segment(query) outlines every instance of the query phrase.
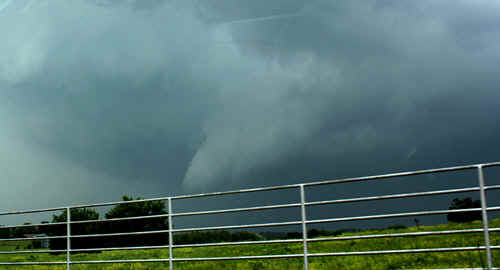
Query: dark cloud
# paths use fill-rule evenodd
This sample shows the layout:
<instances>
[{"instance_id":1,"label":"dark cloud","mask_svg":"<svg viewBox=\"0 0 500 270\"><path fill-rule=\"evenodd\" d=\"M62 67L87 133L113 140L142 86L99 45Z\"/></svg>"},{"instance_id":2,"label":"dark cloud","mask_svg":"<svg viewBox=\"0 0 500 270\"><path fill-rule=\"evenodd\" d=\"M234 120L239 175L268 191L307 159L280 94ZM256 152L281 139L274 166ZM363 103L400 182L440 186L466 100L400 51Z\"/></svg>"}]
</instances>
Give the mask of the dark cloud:
<instances>
[{"instance_id":1,"label":"dark cloud","mask_svg":"<svg viewBox=\"0 0 500 270\"><path fill-rule=\"evenodd\" d=\"M5 42L0 43L0 114L2 132L0 162L7 173L4 181L17 190L1 195L13 207L34 206L43 199L47 205L94 200L113 200L123 192L146 196L214 190L260 185L280 184L303 181L495 160L499 153L497 117L500 113L497 70L499 59L500 5L487 1L290 1L28 1L12 3L4 0L0 4L0 32ZM13 197L31 192L32 202L23 203ZM67 198L56 197L62 191L67 191ZM47 195L34 195L33 188Z\"/></svg>"}]
</instances>

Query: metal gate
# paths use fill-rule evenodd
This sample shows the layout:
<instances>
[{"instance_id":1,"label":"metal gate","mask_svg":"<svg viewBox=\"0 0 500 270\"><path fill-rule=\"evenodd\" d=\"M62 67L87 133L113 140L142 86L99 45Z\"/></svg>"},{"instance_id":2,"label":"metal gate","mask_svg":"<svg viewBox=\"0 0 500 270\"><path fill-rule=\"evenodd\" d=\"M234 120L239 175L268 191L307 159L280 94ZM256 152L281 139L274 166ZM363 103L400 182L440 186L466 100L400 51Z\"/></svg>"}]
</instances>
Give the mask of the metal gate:
<instances>
[{"instance_id":1,"label":"metal gate","mask_svg":"<svg viewBox=\"0 0 500 270\"><path fill-rule=\"evenodd\" d=\"M163 262L169 264L170 269L175 269L175 263L185 261L245 260L256 259L303 258L304 269L309 270L309 257L340 256L350 256L442 252L470 251L479 250L486 252L488 269L500 269L493 266L491 251L500 247L490 245L490 232L499 232L500 228L488 228L488 212L500 210L500 206L488 206L485 194L487 190L500 189L500 185L486 185L483 172L484 168L489 167L500 166L500 162L387 174L298 184L199 194L174 196L142 200L102 203L79 205L55 208L0 212L0 216L57 211L65 210L68 218L66 222L33 224L0 227L4 228L24 228L22 227L66 225L66 235L60 236L54 236L0 239L0 242L9 241L55 239L66 239L67 248L59 250L28 250L0 251L0 254L66 253L66 261L52 262L38 262L34 261L18 262L0 262L1 266L32 265L66 265L67 269L76 264L132 263ZM431 174L464 170L477 170L477 185L465 188L437 190L421 192L392 194L344 199L313 201L306 198L307 187L353 182L375 181L404 176ZM402 233L380 234L315 238L308 238L307 233L309 224L332 223L336 222L433 215L468 212L481 210L482 218L482 229L472 229L437 231L422 231ZM470 192L478 191L482 207L465 209L424 211L362 216L338 217L323 219L307 219L307 206L326 205L401 198L420 197L447 194ZM484 232L484 245L480 246L449 247L417 249L404 249L369 251L312 253L308 251L308 243L322 241L409 237L473 233ZM172 205L173 201L186 199L246 193L254 193L275 190L292 190L296 190L297 203L264 205L257 207L235 208L206 211L176 212ZM302 231L302 239L287 239L275 240L177 245L173 243L173 233L213 230L255 228L284 226L299 225ZM300 213L301 219L296 221L208 227L174 228L173 218L184 216L207 215L284 208L297 208ZM173 249L190 247L227 246L253 244L270 244L272 243L302 243L303 251L299 254L194 258L178 258L174 257ZM71 209L106 206L144 202L166 201L168 205L168 214L159 215L82 221L71 221ZM168 230L82 235L71 235L71 224L93 223L126 220L148 219L153 218L168 218ZM105 248L71 249L71 240L76 238L105 237L129 235L155 234L168 233L169 245ZM111 260L79 261L71 259L72 252L123 250L139 250L142 249L169 249L169 258L153 259L133 259Z\"/></svg>"}]
</instances>

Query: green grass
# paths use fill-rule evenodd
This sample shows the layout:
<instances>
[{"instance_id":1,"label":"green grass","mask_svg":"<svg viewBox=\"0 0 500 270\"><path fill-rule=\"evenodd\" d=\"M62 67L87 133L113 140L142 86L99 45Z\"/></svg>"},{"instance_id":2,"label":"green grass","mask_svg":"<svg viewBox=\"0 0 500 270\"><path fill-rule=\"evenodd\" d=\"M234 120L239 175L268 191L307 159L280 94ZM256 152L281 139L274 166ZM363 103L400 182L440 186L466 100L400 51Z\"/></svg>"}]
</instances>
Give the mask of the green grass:
<instances>
[{"instance_id":1,"label":"green grass","mask_svg":"<svg viewBox=\"0 0 500 270\"><path fill-rule=\"evenodd\" d=\"M470 252L457 252L414 254L326 257L315 257L309 258L311 270L336 269L395 269L434 268L461 268L484 267L486 261L484 251L472 251ZM331 252L344 252L378 250L435 248L446 247L477 246L484 245L483 233L472 233L452 235L369 239L361 240L313 242L308 245L310 253ZM212 257L235 256L281 254L299 254L303 252L302 243L289 243L285 244L276 244L185 248L174 249L175 258L190 257ZM197 270L206 269L237 270L277 269L296 270L303 269L303 261L301 257L291 259L275 259L236 261L175 262L175 269L182 270ZM71 259L75 261L86 260L105 260L151 258L168 258L168 249L159 249L155 250L119 251L112 251L90 254L74 254ZM482 228L481 222L477 221L472 223L454 224L445 224L434 226L424 226L400 229L373 230L355 233L345 233L341 236L396 233L424 231L453 230L475 228ZM95 269L99 270L136 269L140 270L155 269L168 269L168 263L138 263L134 264L72 265L72 269ZM27 255L17 254L15 255L0 255L0 261L6 262L35 261L65 261L65 255L33 254ZM0 269L39 270L65 269L65 266L0 266ZM491 239L492 245L500 245L500 238L497 233L491 233ZM494 265L500 266L500 252L493 251ZM490 220L490 227L500 227L500 219ZM8 246L0 246L0 250L14 250L12 243ZM27 242L21 242L16 244L26 246Z\"/></svg>"},{"instance_id":2,"label":"green grass","mask_svg":"<svg viewBox=\"0 0 500 270\"><path fill-rule=\"evenodd\" d=\"M27 241L25 240L23 241L9 241L1 243L0 244L0 251L10 251L27 249L28 247L31 243L31 241Z\"/></svg>"}]
</instances>

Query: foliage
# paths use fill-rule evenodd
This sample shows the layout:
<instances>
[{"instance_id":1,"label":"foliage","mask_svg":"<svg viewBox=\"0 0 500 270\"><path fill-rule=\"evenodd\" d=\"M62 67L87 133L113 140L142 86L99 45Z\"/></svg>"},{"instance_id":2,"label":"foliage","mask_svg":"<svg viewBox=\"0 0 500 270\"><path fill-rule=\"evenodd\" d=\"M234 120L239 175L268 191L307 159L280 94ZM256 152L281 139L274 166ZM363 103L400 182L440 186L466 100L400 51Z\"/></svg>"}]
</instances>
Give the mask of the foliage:
<instances>
[{"instance_id":1,"label":"foliage","mask_svg":"<svg viewBox=\"0 0 500 270\"><path fill-rule=\"evenodd\" d=\"M162 215L167 214L165 207L165 203L162 201L147 201L145 202L129 203L117 205L106 213L106 219L132 217L143 216ZM112 222L107 223L109 231L118 232L133 232L142 231L161 230L169 228L166 216L165 217L157 218ZM122 196L123 201L133 201L133 197ZM140 197L135 200L143 200Z\"/></svg>"},{"instance_id":2,"label":"foliage","mask_svg":"<svg viewBox=\"0 0 500 270\"><path fill-rule=\"evenodd\" d=\"M446 216L449 222L468 222L476 220L482 220L481 211L472 211L470 212L454 213L450 213ZM451 210L457 209L461 209L480 208L482 203L478 200L473 200L469 197L463 199L455 198L452 202L449 208Z\"/></svg>"},{"instance_id":3,"label":"foliage","mask_svg":"<svg viewBox=\"0 0 500 270\"><path fill-rule=\"evenodd\" d=\"M99 213L94 210L95 209L83 208L78 208L76 209L71 209L70 211L71 217L71 221L78 221L93 220L97 220L99 217ZM67 220L67 211L63 210L60 215L53 215L53 219L52 222L66 222Z\"/></svg>"},{"instance_id":4,"label":"foliage","mask_svg":"<svg viewBox=\"0 0 500 270\"><path fill-rule=\"evenodd\" d=\"M109 210L106 214L106 219L112 219L145 216L166 215L167 213L164 201L147 201L145 202L139 202L119 204ZM108 233L144 232L151 231L168 230L168 217L157 217L153 218L119 221L112 221L104 223L104 231ZM143 246L168 245L168 233L155 233L157 234L134 235L115 237L105 237L103 242L107 247L126 246ZM123 196L122 198L124 202L134 201L133 197ZM142 200L140 197L134 200Z\"/></svg>"}]
</instances>

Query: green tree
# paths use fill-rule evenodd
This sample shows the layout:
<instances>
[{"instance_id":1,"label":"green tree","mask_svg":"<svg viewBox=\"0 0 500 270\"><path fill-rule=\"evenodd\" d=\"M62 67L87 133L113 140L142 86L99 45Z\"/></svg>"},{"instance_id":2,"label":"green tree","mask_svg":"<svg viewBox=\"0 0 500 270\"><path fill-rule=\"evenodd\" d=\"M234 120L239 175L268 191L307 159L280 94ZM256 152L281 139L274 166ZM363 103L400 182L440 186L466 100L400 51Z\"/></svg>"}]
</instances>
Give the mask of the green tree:
<instances>
[{"instance_id":1,"label":"green tree","mask_svg":"<svg viewBox=\"0 0 500 270\"><path fill-rule=\"evenodd\" d=\"M119 204L109 210L106 214L106 219L122 218L144 216L163 215L167 213L164 201L145 201L147 202L142 202ZM149 231L152 230L159 230L168 228L168 224L167 217L163 217L159 218L152 218L119 222L120 227L112 228L118 232ZM139 197L135 199L126 195L122 197L123 201L128 202L126 201L143 200Z\"/></svg>"},{"instance_id":2,"label":"green tree","mask_svg":"<svg viewBox=\"0 0 500 270\"><path fill-rule=\"evenodd\" d=\"M167 214L165 203L161 201L131 202L137 200L143 200L139 197L135 199L133 197L123 196L122 198L124 202L130 202L116 205L106 213L106 219L112 219L133 217L150 216L163 215ZM146 218L142 219L126 220L119 220L106 222L105 227L105 231L109 233L147 232L150 231L168 230L168 217L162 217ZM168 233L159 233L155 234L133 235L109 238L105 240L107 246L132 246L141 245L145 246L150 245L159 245L168 244Z\"/></svg>"},{"instance_id":3,"label":"green tree","mask_svg":"<svg viewBox=\"0 0 500 270\"><path fill-rule=\"evenodd\" d=\"M77 221L94 220L98 220L99 218L99 214L96 210L88 208L75 208L70 210L71 217L71 221ZM67 220L67 212L68 211L64 210L58 215L53 215L52 223L53 222L66 222Z\"/></svg>"}]
</instances>

